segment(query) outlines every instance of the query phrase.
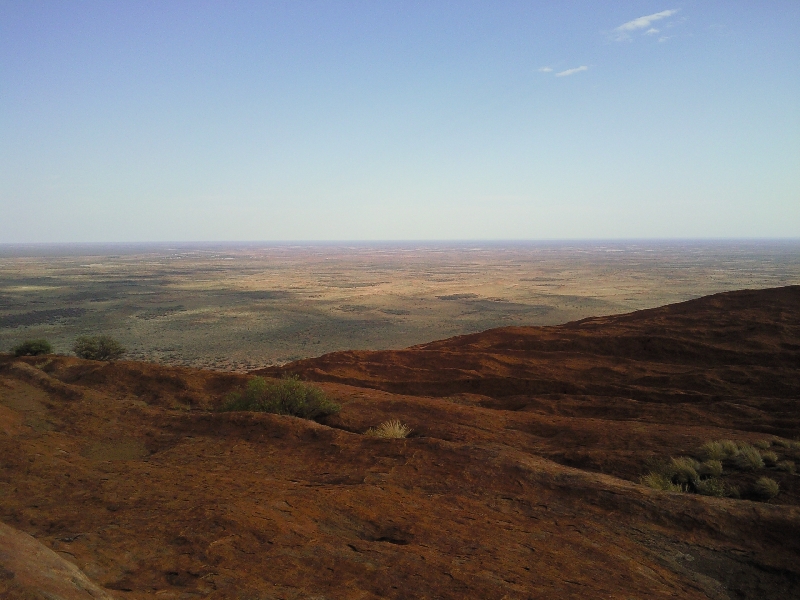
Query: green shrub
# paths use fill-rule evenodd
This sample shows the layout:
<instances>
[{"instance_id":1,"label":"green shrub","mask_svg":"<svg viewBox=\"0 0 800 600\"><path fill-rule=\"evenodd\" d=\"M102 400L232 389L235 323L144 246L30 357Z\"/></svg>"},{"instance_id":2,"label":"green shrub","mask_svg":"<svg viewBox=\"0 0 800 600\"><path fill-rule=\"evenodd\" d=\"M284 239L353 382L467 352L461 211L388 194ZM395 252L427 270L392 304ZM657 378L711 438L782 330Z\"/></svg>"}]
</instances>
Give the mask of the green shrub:
<instances>
[{"instance_id":1,"label":"green shrub","mask_svg":"<svg viewBox=\"0 0 800 600\"><path fill-rule=\"evenodd\" d=\"M677 458L672 458L670 462L666 467L665 475L667 475L673 483L681 485L694 484L699 478L697 470L700 466L698 462L688 457L681 457Z\"/></svg>"},{"instance_id":2,"label":"green shrub","mask_svg":"<svg viewBox=\"0 0 800 600\"><path fill-rule=\"evenodd\" d=\"M396 439L405 438L412 432L412 429L398 420L391 420L382 423L375 428L371 428L366 431L365 435L370 436L384 438L392 438Z\"/></svg>"},{"instance_id":3,"label":"green shrub","mask_svg":"<svg viewBox=\"0 0 800 600\"><path fill-rule=\"evenodd\" d=\"M114 360L120 358L126 353L126 349L116 340L108 336L102 335L98 336L81 336L77 338L73 346L73 352L79 357L85 359L107 361Z\"/></svg>"},{"instance_id":4,"label":"green shrub","mask_svg":"<svg viewBox=\"0 0 800 600\"><path fill-rule=\"evenodd\" d=\"M737 468L744 470L756 470L764 467L764 462L760 453L756 448L748 444L741 444L739 447L739 454L734 458L734 463Z\"/></svg>"},{"instance_id":5,"label":"green shrub","mask_svg":"<svg viewBox=\"0 0 800 600\"><path fill-rule=\"evenodd\" d=\"M762 450L766 450L771 447L771 443L770 441L766 439L761 439L763 440L758 440L752 443L753 446Z\"/></svg>"},{"instance_id":6,"label":"green shrub","mask_svg":"<svg viewBox=\"0 0 800 600\"><path fill-rule=\"evenodd\" d=\"M250 380L243 392L235 392L229 395L221 410L226 411L253 411L295 416L307 419L316 420L339 412L341 407L326 397L323 391L314 386L301 382L296 375L276 382L269 382L261 377L256 377Z\"/></svg>"},{"instance_id":7,"label":"green shrub","mask_svg":"<svg viewBox=\"0 0 800 600\"><path fill-rule=\"evenodd\" d=\"M780 489L778 483L772 479L767 477L762 477L757 480L753 486L753 493L758 497L764 499L771 499L778 495Z\"/></svg>"},{"instance_id":8,"label":"green shrub","mask_svg":"<svg viewBox=\"0 0 800 600\"><path fill-rule=\"evenodd\" d=\"M771 451L762 452L762 458L764 462L767 466L775 466L778 461L778 457L776 453Z\"/></svg>"},{"instance_id":9,"label":"green shrub","mask_svg":"<svg viewBox=\"0 0 800 600\"><path fill-rule=\"evenodd\" d=\"M709 479L697 482L695 486L697 493L703 495L717 497L723 497L727 495L728 491L723 481L716 478L711 478Z\"/></svg>"},{"instance_id":10,"label":"green shrub","mask_svg":"<svg viewBox=\"0 0 800 600\"><path fill-rule=\"evenodd\" d=\"M51 344L45 339L35 339L33 340L26 340L13 348L13 352L14 356L36 356L40 355L51 354L53 351Z\"/></svg>"},{"instance_id":11,"label":"green shrub","mask_svg":"<svg viewBox=\"0 0 800 600\"><path fill-rule=\"evenodd\" d=\"M681 492L685 491L685 488L678 484L673 483L667 475L657 472L650 472L640 478L640 483L653 489L674 492Z\"/></svg>"},{"instance_id":12,"label":"green shrub","mask_svg":"<svg viewBox=\"0 0 800 600\"><path fill-rule=\"evenodd\" d=\"M722 462L719 460L707 460L702 463L697 471L700 476L709 477L718 477L722 474L723 468Z\"/></svg>"},{"instance_id":13,"label":"green shrub","mask_svg":"<svg viewBox=\"0 0 800 600\"><path fill-rule=\"evenodd\" d=\"M780 471L791 473L795 473L795 464L793 461L785 460L784 461L780 461L775 464L775 468Z\"/></svg>"}]
</instances>

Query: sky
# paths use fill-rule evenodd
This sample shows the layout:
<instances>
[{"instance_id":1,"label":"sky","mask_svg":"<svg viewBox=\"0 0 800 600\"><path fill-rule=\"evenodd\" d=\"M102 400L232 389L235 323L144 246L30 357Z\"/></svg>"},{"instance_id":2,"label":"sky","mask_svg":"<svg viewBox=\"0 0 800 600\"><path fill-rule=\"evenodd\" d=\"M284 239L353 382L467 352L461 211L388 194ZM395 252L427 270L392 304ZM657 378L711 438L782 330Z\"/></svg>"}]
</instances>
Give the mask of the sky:
<instances>
[{"instance_id":1,"label":"sky","mask_svg":"<svg viewBox=\"0 0 800 600\"><path fill-rule=\"evenodd\" d=\"M488 240L800 238L800 1L778 1L479 2L324 1L79 1L0 0L0 243L71 242L377 240Z\"/></svg>"}]
</instances>

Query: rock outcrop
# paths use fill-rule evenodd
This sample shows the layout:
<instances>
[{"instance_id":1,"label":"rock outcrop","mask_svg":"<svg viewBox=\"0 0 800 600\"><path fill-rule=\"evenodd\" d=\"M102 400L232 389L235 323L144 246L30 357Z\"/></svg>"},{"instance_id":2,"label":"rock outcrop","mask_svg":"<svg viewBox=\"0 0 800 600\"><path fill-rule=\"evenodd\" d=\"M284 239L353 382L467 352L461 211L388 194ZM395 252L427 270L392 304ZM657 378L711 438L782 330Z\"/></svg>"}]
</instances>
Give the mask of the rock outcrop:
<instances>
[{"instance_id":1,"label":"rock outcrop","mask_svg":"<svg viewBox=\"0 0 800 600\"><path fill-rule=\"evenodd\" d=\"M293 372L315 381L343 410L320 423L280 415L218 412L226 394L243 386L249 376L127 362L101 363L60 356L17 358L0 356L0 520L53 562L41 572L72 573L86 592L121 598L615 598L786 598L800 596L800 492L797 475L767 467L782 491L768 502L653 490L638 483L652 461L693 454L709 439L772 443L791 459L800 426L800 287L722 294L649 311L591 319L555 327L498 329L397 351L336 353L260 373L271 377ZM379 439L363 433L388 419L399 419L414 430L407 439ZM39 557L10 565L7 551L0 576L6 591Z\"/></svg>"}]
</instances>

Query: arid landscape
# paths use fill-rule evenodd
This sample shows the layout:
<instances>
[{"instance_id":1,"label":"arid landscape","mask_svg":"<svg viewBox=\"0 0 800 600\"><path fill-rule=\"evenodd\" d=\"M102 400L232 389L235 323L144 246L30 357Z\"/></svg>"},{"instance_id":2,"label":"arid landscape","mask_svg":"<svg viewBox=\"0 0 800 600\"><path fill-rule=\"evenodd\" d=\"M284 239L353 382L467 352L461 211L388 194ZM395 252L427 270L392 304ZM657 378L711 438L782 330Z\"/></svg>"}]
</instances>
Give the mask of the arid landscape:
<instances>
[{"instance_id":1,"label":"arid landscape","mask_svg":"<svg viewBox=\"0 0 800 600\"><path fill-rule=\"evenodd\" d=\"M800 118L799 2L367 2L359 1L183 2L61 0L48 2L0 1L0 373L0 600L702 600L800 600Z\"/></svg>"},{"instance_id":2,"label":"arid landscape","mask_svg":"<svg viewBox=\"0 0 800 600\"><path fill-rule=\"evenodd\" d=\"M58 352L68 353L77 335L104 333L119 339L129 350L129 359L241 372L340 350L365 349L395 349L506 325L552 325L587 317L651 308L722 291L772 287L800 283L800 242L751 242L533 243L294 245L7 246L0 247L0 351L7 351L24 338L48 338Z\"/></svg>"},{"instance_id":3,"label":"arid landscape","mask_svg":"<svg viewBox=\"0 0 800 600\"><path fill-rule=\"evenodd\" d=\"M320 387L342 410L317 422L284 415L219 410L230 392L240 390L252 375L130 361L98 362L66 356L0 357L0 594L10 598L262 598L266 599L493 598L790 598L800 596L800 487L794 466L800 462L800 285L723 293L635 313L595 317L548 327L510 326L396 350L339 352L260 370L266 378L298 375ZM668 490L645 484L643 478L678 462L698 470L683 486L676 470ZM369 430L394 419L413 430L405 439L382 439ZM701 469L715 466L711 453L728 446L713 476ZM763 494L763 478L777 486L776 494ZM741 460L755 453L757 465Z\"/></svg>"}]
</instances>

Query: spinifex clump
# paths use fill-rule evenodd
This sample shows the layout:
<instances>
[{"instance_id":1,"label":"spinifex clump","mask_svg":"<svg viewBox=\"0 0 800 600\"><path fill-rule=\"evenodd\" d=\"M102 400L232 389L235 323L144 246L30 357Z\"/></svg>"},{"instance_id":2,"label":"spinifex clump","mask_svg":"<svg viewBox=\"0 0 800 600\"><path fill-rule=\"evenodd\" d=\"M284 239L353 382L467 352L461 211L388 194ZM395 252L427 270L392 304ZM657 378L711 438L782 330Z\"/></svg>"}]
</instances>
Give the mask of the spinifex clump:
<instances>
[{"instance_id":1,"label":"spinifex clump","mask_svg":"<svg viewBox=\"0 0 800 600\"><path fill-rule=\"evenodd\" d=\"M244 391L231 393L227 398L221 410L226 411L253 411L295 416L312 420L316 420L339 412L341 407L326 397L323 391L316 387L302 382L296 375L288 378L273 382L269 382L261 377L255 377L249 381Z\"/></svg>"}]
</instances>

